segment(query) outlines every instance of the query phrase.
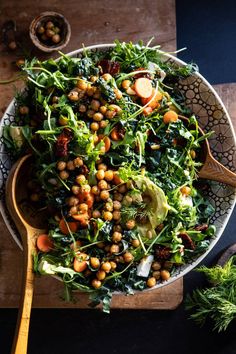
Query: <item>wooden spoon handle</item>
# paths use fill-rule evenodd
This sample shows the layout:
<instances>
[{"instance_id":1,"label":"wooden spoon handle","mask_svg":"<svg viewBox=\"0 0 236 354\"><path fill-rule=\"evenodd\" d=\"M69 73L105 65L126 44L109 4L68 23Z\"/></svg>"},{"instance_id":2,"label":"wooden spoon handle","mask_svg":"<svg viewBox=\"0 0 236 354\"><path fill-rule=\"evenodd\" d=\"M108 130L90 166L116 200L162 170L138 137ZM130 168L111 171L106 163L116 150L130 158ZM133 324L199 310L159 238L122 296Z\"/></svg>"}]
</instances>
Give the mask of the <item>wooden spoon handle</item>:
<instances>
[{"instance_id":1,"label":"wooden spoon handle","mask_svg":"<svg viewBox=\"0 0 236 354\"><path fill-rule=\"evenodd\" d=\"M209 155L206 160L198 175L201 178L212 180L220 182L236 187L236 174L231 171L224 166L216 160L215 159L212 155Z\"/></svg>"},{"instance_id":2,"label":"wooden spoon handle","mask_svg":"<svg viewBox=\"0 0 236 354\"><path fill-rule=\"evenodd\" d=\"M11 354L26 354L27 352L28 340L28 336L30 320L31 311L33 295L34 285L33 258L32 254L33 248L25 246L24 249L24 262L23 273L22 286L21 297L18 314L17 322L13 344ZM31 230L29 230L26 236L30 238L28 239L33 239Z\"/></svg>"}]
</instances>

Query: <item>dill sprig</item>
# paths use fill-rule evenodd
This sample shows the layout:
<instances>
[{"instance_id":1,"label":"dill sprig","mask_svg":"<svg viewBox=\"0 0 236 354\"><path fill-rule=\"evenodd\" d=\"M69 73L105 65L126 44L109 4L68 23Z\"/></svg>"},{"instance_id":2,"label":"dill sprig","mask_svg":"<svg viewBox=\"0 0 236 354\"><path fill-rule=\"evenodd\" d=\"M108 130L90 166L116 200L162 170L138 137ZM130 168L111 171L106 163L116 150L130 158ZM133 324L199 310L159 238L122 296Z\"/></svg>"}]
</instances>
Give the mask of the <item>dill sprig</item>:
<instances>
[{"instance_id":1,"label":"dill sprig","mask_svg":"<svg viewBox=\"0 0 236 354\"><path fill-rule=\"evenodd\" d=\"M193 312L190 316L190 318L196 321L201 327L209 318L213 323L213 330L217 330L218 332L225 331L229 325L236 317L236 264L235 266L236 258L234 255L223 267L217 265L211 268L204 266L199 268L198 271L203 272L211 284L215 286L203 289L197 289L193 291L192 296L188 295L186 301L186 309Z\"/></svg>"}]
</instances>

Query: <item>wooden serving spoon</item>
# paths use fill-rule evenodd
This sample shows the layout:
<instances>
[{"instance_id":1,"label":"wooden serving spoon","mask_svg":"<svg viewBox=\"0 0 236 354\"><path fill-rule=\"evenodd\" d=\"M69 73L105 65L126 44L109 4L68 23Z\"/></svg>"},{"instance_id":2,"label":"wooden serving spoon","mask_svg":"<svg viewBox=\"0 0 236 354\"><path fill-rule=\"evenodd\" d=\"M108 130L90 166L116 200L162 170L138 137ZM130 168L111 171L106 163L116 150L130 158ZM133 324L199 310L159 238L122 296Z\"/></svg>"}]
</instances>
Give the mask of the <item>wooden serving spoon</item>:
<instances>
[{"instance_id":1,"label":"wooden serving spoon","mask_svg":"<svg viewBox=\"0 0 236 354\"><path fill-rule=\"evenodd\" d=\"M225 183L234 187L236 187L236 173L234 173L228 169L215 159L212 155L210 148L209 141L206 139L201 142L201 145L202 149L201 153L203 165L199 171L198 170L198 174L199 178L207 179ZM188 123L189 119L183 116L179 115L179 117L184 123ZM199 127L198 128L198 129L201 135L205 135L204 131Z\"/></svg>"},{"instance_id":2,"label":"wooden serving spoon","mask_svg":"<svg viewBox=\"0 0 236 354\"><path fill-rule=\"evenodd\" d=\"M34 285L33 256L36 252L36 239L39 234L46 232L42 227L45 223L46 217L41 213L32 213L32 209L27 202L28 198L27 187L27 179L30 180L30 174L32 171L32 155L26 155L15 163L10 171L6 185L6 205L21 236L23 247L23 252L24 262L21 298L14 340L11 353L14 354L27 354L28 335L32 302Z\"/></svg>"}]
</instances>

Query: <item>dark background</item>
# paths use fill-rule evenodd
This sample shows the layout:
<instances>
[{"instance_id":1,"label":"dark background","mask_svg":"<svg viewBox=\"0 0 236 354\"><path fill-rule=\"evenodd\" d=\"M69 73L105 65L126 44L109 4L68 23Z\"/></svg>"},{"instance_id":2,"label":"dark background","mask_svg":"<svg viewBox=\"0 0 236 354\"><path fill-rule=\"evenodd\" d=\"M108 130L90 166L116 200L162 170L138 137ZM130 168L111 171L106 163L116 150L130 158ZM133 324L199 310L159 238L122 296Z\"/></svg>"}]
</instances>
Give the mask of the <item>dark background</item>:
<instances>
[{"instance_id":1,"label":"dark background","mask_svg":"<svg viewBox=\"0 0 236 354\"><path fill-rule=\"evenodd\" d=\"M187 47L187 50L179 53L178 57L187 62L191 61L196 62L199 66L201 74L209 81L213 84L236 82L236 66L235 62L236 54L236 4L235 0L176 0L177 32L177 48L179 49Z\"/></svg>"},{"instance_id":2,"label":"dark background","mask_svg":"<svg viewBox=\"0 0 236 354\"><path fill-rule=\"evenodd\" d=\"M189 314L184 310L184 301L179 308L173 311L141 311L113 310L110 315L104 314L96 310L55 310L33 309L30 327L29 344L29 354L46 354L109 353L133 354L152 353L178 354L183 353L200 354L230 354L236 353L236 326L234 322L225 333L212 332L211 324L207 323L203 328L199 328L194 322L188 319ZM184 0L177 0L176 4L177 22L177 48L188 47L188 51L182 53L178 56L185 61L193 60L199 64L201 72L211 83L236 82L236 1L200 0L196 1ZM17 315L17 309L0 309L0 354L9 354L13 337ZM204 264L209 265L215 262L220 252L236 241L236 210L235 210L219 242L204 261ZM193 271L184 277L184 297L197 287L207 285L202 275Z\"/></svg>"}]
</instances>

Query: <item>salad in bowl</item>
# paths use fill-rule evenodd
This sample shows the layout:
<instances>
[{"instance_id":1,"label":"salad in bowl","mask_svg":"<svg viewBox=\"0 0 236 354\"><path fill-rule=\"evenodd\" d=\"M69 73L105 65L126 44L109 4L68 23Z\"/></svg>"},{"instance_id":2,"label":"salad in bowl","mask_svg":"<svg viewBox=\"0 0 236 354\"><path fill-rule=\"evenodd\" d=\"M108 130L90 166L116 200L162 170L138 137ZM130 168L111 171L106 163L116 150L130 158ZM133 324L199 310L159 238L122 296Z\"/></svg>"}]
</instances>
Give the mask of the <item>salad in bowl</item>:
<instances>
[{"instance_id":1,"label":"salad in bowl","mask_svg":"<svg viewBox=\"0 0 236 354\"><path fill-rule=\"evenodd\" d=\"M26 61L22 69L27 76L26 89L15 97L14 122L3 128L4 147L12 155L14 160L30 152L35 158L30 180L27 182L28 198L33 210L47 210L47 232L37 238L38 253L34 256L34 268L37 273L59 277L64 283L67 290L77 290L89 292L94 303L103 302L106 312L113 292L133 293L137 291L158 287L168 283L197 260L201 258L210 247L217 231L210 218L216 213L214 207L205 194L207 184L198 179L197 172L201 165L201 141L212 134L199 135L197 117L185 103L185 98L178 86L178 82L187 78L198 70L194 64L180 65L156 47L151 48L142 44L121 43L116 40L115 44L92 50L82 49L78 56L61 54L60 58L43 61L36 59ZM181 116L188 117L187 122L182 120Z\"/></svg>"}]
</instances>

